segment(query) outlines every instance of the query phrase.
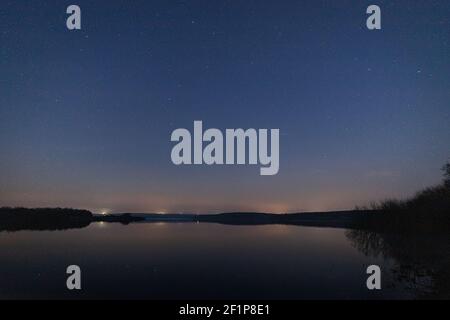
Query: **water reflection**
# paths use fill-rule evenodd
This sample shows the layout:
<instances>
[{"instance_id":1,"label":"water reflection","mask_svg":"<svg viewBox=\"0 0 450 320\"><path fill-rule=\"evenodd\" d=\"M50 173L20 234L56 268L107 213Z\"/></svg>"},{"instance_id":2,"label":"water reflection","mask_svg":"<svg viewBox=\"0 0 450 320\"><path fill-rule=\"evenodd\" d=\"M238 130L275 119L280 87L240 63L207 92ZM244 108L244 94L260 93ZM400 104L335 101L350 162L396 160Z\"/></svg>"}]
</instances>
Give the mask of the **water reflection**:
<instances>
[{"instance_id":1,"label":"water reflection","mask_svg":"<svg viewBox=\"0 0 450 320\"><path fill-rule=\"evenodd\" d=\"M12 233L0 232L0 250L1 298L88 298L193 299L386 299L415 297L401 285L387 286L380 291L369 291L366 287L366 267L372 263L382 266L384 282L395 283L396 272L391 272L398 264L396 255L388 249L389 241L373 235L340 229L277 225L239 226L203 223L137 223L128 225L91 223L87 228L62 231L21 231ZM65 268L71 264L78 264L82 269L84 289L80 292L69 292L65 287Z\"/></svg>"},{"instance_id":2,"label":"water reflection","mask_svg":"<svg viewBox=\"0 0 450 320\"><path fill-rule=\"evenodd\" d=\"M388 285L393 286L403 285L418 298L446 299L450 299L450 236L446 234L385 234L364 230L350 230L345 233L354 246L366 256L390 258L394 259L395 263L391 270L394 277Z\"/></svg>"}]
</instances>

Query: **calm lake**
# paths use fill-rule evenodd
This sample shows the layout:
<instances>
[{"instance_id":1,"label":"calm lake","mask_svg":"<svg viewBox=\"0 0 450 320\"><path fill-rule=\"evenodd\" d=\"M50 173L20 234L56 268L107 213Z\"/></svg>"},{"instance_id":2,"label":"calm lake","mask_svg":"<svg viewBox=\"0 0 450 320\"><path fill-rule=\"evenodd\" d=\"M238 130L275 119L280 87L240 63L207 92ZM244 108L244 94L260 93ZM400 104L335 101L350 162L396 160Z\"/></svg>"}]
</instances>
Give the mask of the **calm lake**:
<instances>
[{"instance_id":1,"label":"calm lake","mask_svg":"<svg viewBox=\"0 0 450 320\"><path fill-rule=\"evenodd\" d=\"M397 263L393 258L365 254L353 244L345 229L322 228L280 225L238 226L204 223L136 223L128 225L101 222L92 224L85 228L62 231L36 231L0 232L0 299L25 298L117 298L174 299L397 299L414 297L414 293L400 283L396 283L394 270ZM66 290L66 267L73 264L80 265L82 272L82 290L77 292ZM366 287L366 267L372 264L378 264L382 270L382 291L369 291Z\"/></svg>"}]
</instances>

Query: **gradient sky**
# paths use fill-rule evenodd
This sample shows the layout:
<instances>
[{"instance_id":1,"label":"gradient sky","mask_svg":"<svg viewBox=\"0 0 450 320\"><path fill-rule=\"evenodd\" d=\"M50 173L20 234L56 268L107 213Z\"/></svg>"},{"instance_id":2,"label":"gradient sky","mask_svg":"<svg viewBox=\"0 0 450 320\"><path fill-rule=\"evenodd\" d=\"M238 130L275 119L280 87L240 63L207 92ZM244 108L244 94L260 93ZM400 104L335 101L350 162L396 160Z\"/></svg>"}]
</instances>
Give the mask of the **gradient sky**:
<instances>
[{"instance_id":1,"label":"gradient sky","mask_svg":"<svg viewBox=\"0 0 450 320\"><path fill-rule=\"evenodd\" d=\"M450 1L267 1L124 1L34 1L2 1L0 5L0 206L69 206L101 211L175 212L262 211L284 212L344 209L389 197L407 197L419 189L440 182L440 168L450 156ZM194 120L202 120L205 128L280 128L280 172L274 176L259 176L259 166L174 166L170 158L170 133L177 128L192 128ZM82 31L69 31L66 27L66 7L77 3L82 9ZM380 5L382 12L382 31L369 31L366 27L366 7L371 4Z\"/></svg>"}]
</instances>

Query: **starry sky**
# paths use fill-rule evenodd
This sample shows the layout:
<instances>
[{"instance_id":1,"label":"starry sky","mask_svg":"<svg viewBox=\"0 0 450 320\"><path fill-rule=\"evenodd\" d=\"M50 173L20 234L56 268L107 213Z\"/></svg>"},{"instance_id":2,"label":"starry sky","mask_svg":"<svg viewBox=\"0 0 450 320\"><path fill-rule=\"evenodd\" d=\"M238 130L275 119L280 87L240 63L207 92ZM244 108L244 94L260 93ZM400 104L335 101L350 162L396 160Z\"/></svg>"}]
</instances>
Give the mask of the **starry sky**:
<instances>
[{"instance_id":1,"label":"starry sky","mask_svg":"<svg viewBox=\"0 0 450 320\"><path fill-rule=\"evenodd\" d=\"M349 209L389 197L405 198L424 187L440 182L440 168L450 157L450 1L349 1L301 0L191 1L83 1L4 1L0 2L0 206L52 207L56 206L86 208L98 212L194 212L251 211L282 212ZM192 128L194 120L202 120L205 128L280 128L280 172L274 176L259 176L259 166L174 166L170 159L172 131L177 128ZM82 30L70 31L66 28L66 7L71 4L80 5L82 14ZM366 28L366 7L371 4L380 5L382 14L382 30L371 31Z\"/></svg>"}]
</instances>

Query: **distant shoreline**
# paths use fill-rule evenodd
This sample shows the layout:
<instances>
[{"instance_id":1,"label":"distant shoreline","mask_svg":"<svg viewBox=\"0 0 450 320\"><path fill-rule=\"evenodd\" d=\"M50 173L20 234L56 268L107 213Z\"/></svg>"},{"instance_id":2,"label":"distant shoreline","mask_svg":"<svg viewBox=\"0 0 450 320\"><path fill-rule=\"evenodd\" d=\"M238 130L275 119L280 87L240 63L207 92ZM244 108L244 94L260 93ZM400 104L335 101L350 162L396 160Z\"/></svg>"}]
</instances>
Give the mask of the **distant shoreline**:
<instances>
[{"instance_id":1,"label":"distant shoreline","mask_svg":"<svg viewBox=\"0 0 450 320\"><path fill-rule=\"evenodd\" d=\"M126 213L135 217L144 218L143 222L188 222L211 223L216 223L232 225L254 225L277 224L299 225L323 227L350 228L354 226L356 221L374 213L369 210L349 210L345 211L315 212L277 214L273 213L247 212L235 212L211 214L166 214L144 213Z\"/></svg>"},{"instance_id":2,"label":"distant shoreline","mask_svg":"<svg viewBox=\"0 0 450 320\"><path fill-rule=\"evenodd\" d=\"M282 214L251 212L236 212L212 214L168 214L146 213L119 213L106 215L94 214L88 210L53 208L38 208L34 209L22 208L0 208L0 231L41 230L62 230L86 227L95 222L130 224L131 223L216 223L230 225L263 225L278 224L317 227L323 227L368 230L385 233L425 233L448 232L448 215L438 216L433 216L429 210L421 211L407 210L403 209L395 211L379 209L359 209L343 211L291 213Z\"/></svg>"},{"instance_id":3,"label":"distant shoreline","mask_svg":"<svg viewBox=\"0 0 450 320\"><path fill-rule=\"evenodd\" d=\"M284 214L249 212L239 213L241 212L212 214L167 214L145 213L120 213L108 215L94 214L87 210L52 208L40 208L36 209L20 208L0 208L0 231L41 230L61 230L86 227L94 222L102 222L127 224L137 222L143 223L166 222L218 223L232 225L258 225L279 224L342 228L354 228L358 221L375 213L368 210L357 210L308 213L294 213Z\"/></svg>"}]
</instances>

